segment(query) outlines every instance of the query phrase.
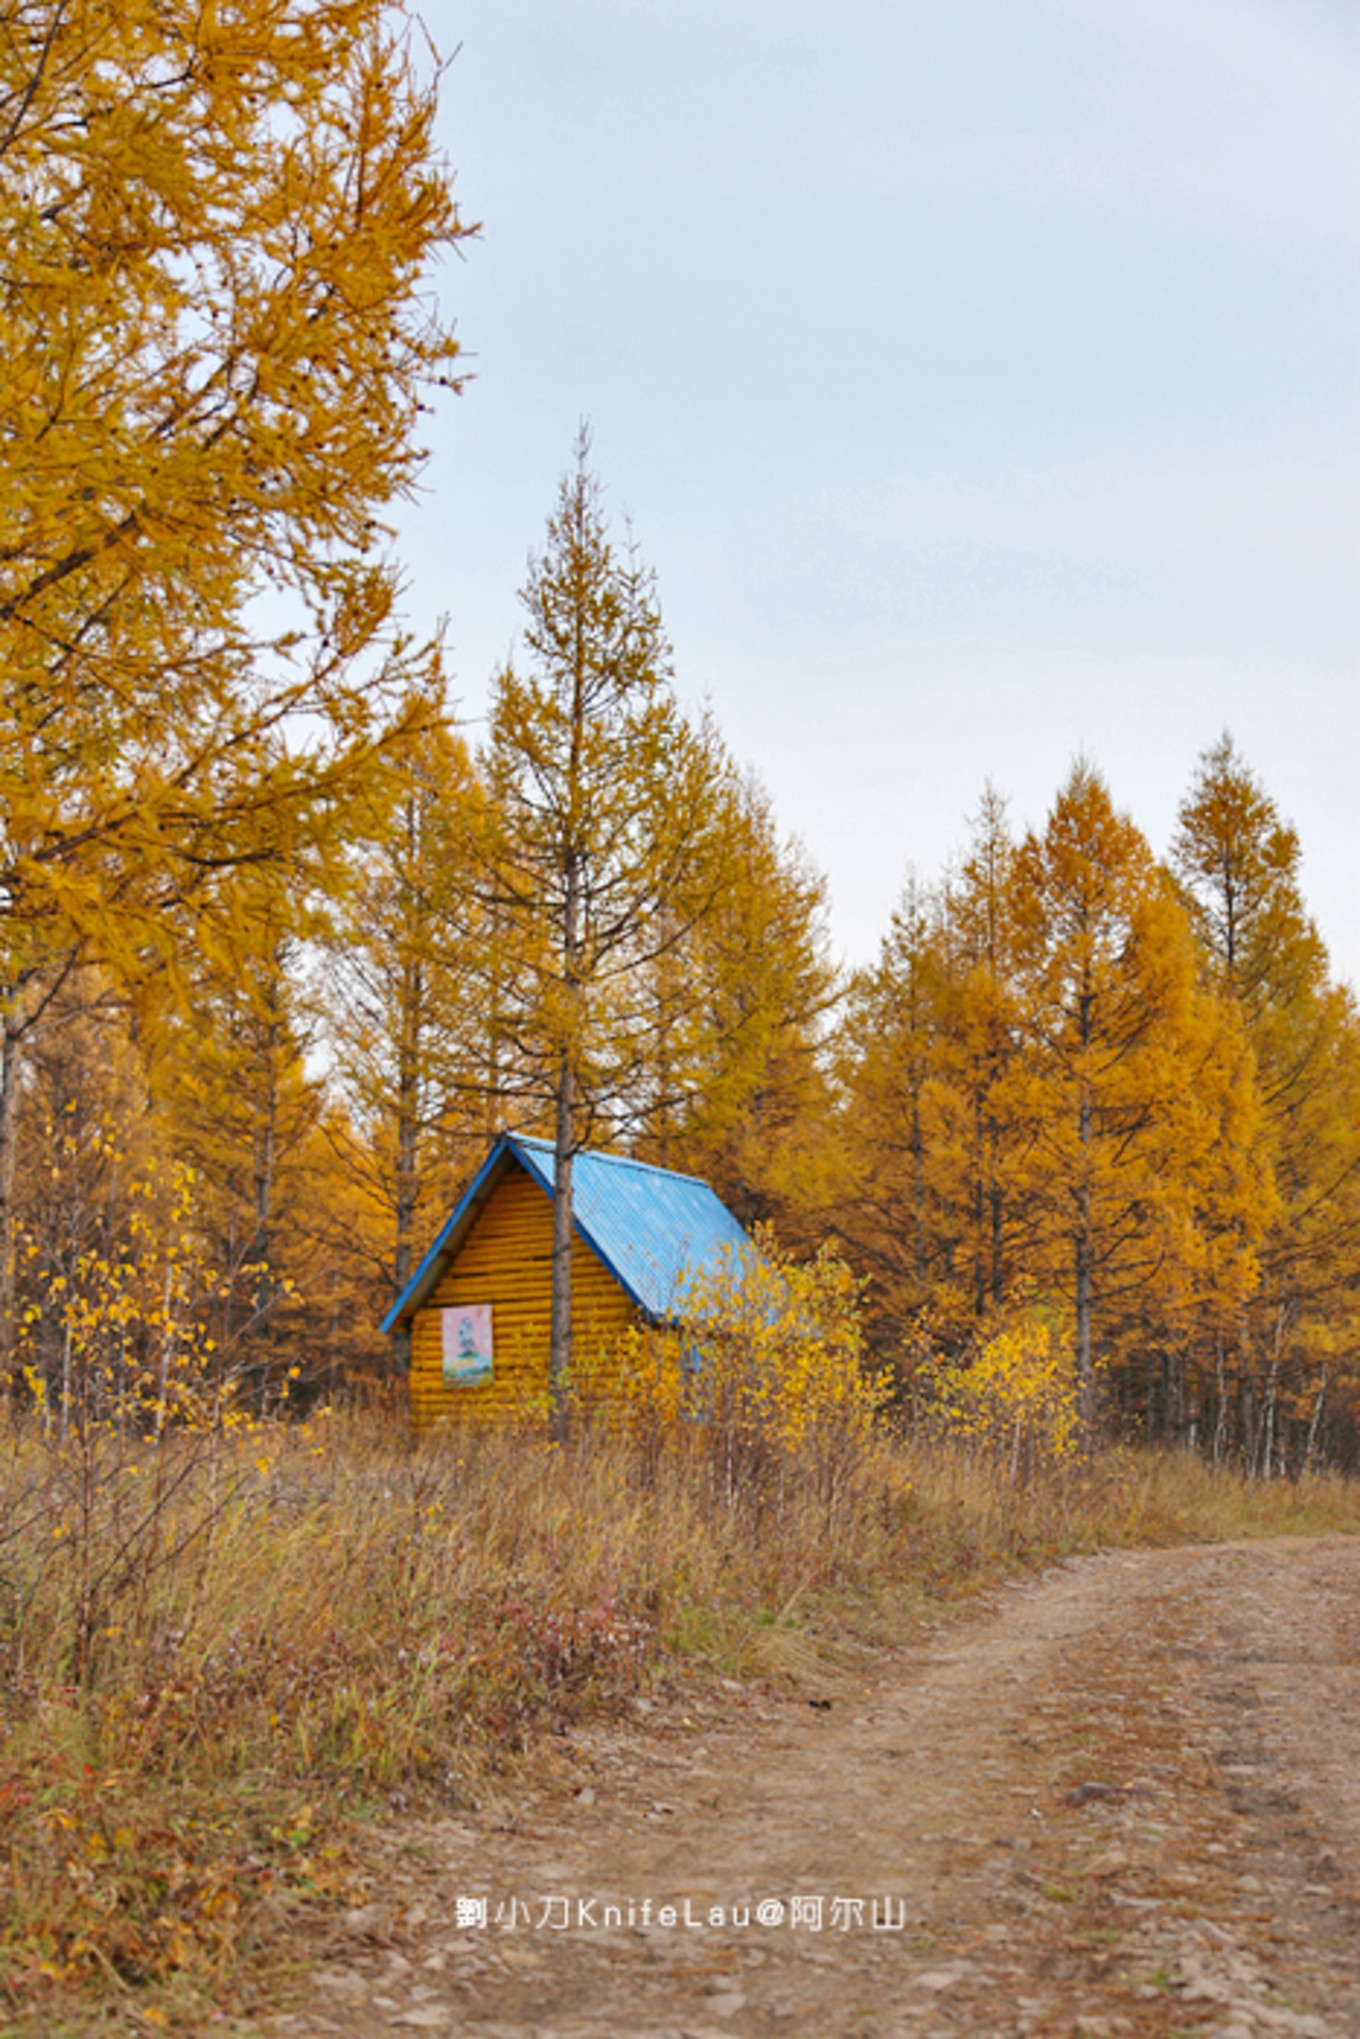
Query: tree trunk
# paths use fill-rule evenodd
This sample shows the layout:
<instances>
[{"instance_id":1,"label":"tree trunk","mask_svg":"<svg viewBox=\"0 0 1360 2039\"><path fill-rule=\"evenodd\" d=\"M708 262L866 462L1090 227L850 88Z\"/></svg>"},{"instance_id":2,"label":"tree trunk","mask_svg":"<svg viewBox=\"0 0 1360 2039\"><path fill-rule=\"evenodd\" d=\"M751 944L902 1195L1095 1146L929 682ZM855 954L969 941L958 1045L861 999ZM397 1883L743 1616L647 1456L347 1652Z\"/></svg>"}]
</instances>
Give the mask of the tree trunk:
<instances>
[{"instance_id":1,"label":"tree trunk","mask_svg":"<svg viewBox=\"0 0 1360 2039\"><path fill-rule=\"evenodd\" d=\"M1227 1426L1227 1394L1225 1378L1223 1345L1220 1338L1216 1348L1216 1376L1218 1400L1212 1455L1213 1464L1217 1465L1221 1463L1224 1454Z\"/></svg>"},{"instance_id":2,"label":"tree trunk","mask_svg":"<svg viewBox=\"0 0 1360 2039\"><path fill-rule=\"evenodd\" d=\"M1305 1471L1311 1474L1315 1470L1317 1438L1325 1400L1329 1369L1328 1364L1324 1362L1308 1431L1305 1461Z\"/></svg>"},{"instance_id":3,"label":"tree trunk","mask_svg":"<svg viewBox=\"0 0 1360 2039\"><path fill-rule=\"evenodd\" d=\"M270 1326L274 1289L272 1221L278 1134L277 1026L271 1022L264 1031L264 1090L258 1094L252 1177L254 1232L249 1251L253 1298L250 1339L253 1346L257 1338L263 1348L251 1365L256 1415L263 1415L268 1404L269 1372L266 1331ZM274 1007L276 987L272 981L268 988L268 1005Z\"/></svg>"},{"instance_id":4,"label":"tree trunk","mask_svg":"<svg viewBox=\"0 0 1360 2039\"><path fill-rule=\"evenodd\" d=\"M989 1290L986 1237L986 1159L982 1100L980 1095L974 1099L974 1137L975 1171L973 1203L974 1255L974 1314L980 1318L986 1313Z\"/></svg>"},{"instance_id":5,"label":"tree trunk","mask_svg":"<svg viewBox=\"0 0 1360 2039\"><path fill-rule=\"evenodd\" d=\"M0 1366L13 1389L16 1385L17 1356L14 1339L15 1262L15 1195L18 1125L20 1028L15 1024L12 996L6 998L0 1021Z\"/></svg>"},{"instance_id":6,"label":"tree trunk","mask_svg":"<svg viewBox=\"0 0 1360 2039\"><path fill-rule=\"evenodd\" d=\"M1084 1450L1089 1453L1094 1444L1094 1390L1092 1348L1092 1279L1091 1190L1087 1173L1086 1154L1091 1138L1091 1107L1089 1097L1083 1092L1080 1106L1079 1137L1083 1153L1083 1171L1077 1194L1077 1232L1075 1246L1075 1273L1076 1353L1080 1423Z\"/></svg>"},{"instance_id":7,"label":"tree trunk","mask_svg":"<svg viewBox=\"0 0 1360 2039\"><path fill-rule=\"evenodd\" d=\"M995 1179L996 1153L998 1142L996 1123L992 1120L990 1135L992 1182L989 1195L991 1222L991 1299L994 1307L999 1310L1004 1300L1004 1226L1003 1221L1004 1195L1002 1187Z\"/></svg>"},{"instance_id":8,"label":"tree trunk","mask_svg":"<svg viewBox=\"0 0 1360 2039\"><path fill-rule=\"evenodd\" d=\"M578 982L578 871L574 857L567 863L563 920L563 953L569 1029L559 1057L555 1126L551 1324L549 1366L550 1417L552 1436L564 1442L568 1426L568 1399L572 1351L571 1325L572 1275L572 1165L575 1143L575 1065Z\"/></svg>"},{"instance_id":9,"label":"tree trunk","mask_svg":"<svg viewBox=\"0 0 1360 2039\"><path fill-rule=\"evenodd\" d=\"M914 1212L914 1248L915 1272L918 1291L924 1291L926 1276L926 1247L924 1150L918 1098L913 1095L912 1138Z\"/></svg>"},{"instance_id":10,"label":"tree trunk","mask_svg":"<svg viewBox=\"0 0 1360 2039\"><path fill-rule=\"evenodd\" d=\"M560 1062L555 1131L551 1324L549 1378L552 1435L561 1442L567 1434L567 1401L571 1361L571 1305L572 1187L574 1074L569 1054L564 1052Z\"/></svg>"},{"instance_id":11,"label":"tree trunk","mask_svg":"<svg viewBox=\"0 0 1360 2039\"><path fill-rule=\"evenodd\" d=\"M402 1032L398 1055L395 1206L394 1277L397 1296L404 1292L412 1272L414 1226L417 1195L420 1095L420 1019L423 989L420 962L412 960L405 973ZM410 1373L411 1335L409 1320L397 1325L392 1335L393 1370L399 1377Z\"/></svg>"},{"instance_id":12,"label":"tree trunk","mask_svg":"<svg viewBox=\"0 0 1360 2039\"><path fill-rule=\"evenodd\" d=\"M1276 1420L1279 1362L1277 1357L1272 1357L1269 1371L1264 1413L1262 1451L1260 1471L1263 1478L1269 1480L1275 1473L1275 1424Z\"/></svg>"}]
</instances>

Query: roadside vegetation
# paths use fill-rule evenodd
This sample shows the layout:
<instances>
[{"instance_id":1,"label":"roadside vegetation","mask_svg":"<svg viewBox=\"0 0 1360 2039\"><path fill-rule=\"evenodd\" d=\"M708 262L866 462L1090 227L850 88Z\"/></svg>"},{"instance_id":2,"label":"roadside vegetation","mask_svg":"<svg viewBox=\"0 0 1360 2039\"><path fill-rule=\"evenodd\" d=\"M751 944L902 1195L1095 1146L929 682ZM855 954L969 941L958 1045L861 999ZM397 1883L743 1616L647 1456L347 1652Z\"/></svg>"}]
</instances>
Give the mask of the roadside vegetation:
<instances>
[{"instance_id":1,"label":"roadside vegetation","mask_svg":"<svg viewBox=\"0 0 1360 2039\"><path fill-rule=\"evenodd\" d=\"M625 1425L593 1426L580 1412L565 1446L537 1429L413 1440L398 1413L322 1409L306 1421L164 1427L157 1438L110 1421L57 1428L30 1414L9 1427L0 1477L1 1676L0 1819L6 1921L0 1975L15 2029L56 2030L83 2005L134 2031L191 2019L206 2000L249 2008L305 1919L363 1899L363 1823L397 1811L465 1808L482 1794L548 1775L574 1724L685 1680L796 1681L855 1663L1006 1575L1096 1547L1273 1533L1360 1530L1360 1490L1335 1474L1261 1483L1183 1452L1105 1451L1086 1459L1032 1429L1017 1459L1013 1410L990 1430L943 1407L917 1416L914 1438L863 1419L863 1405L817 1390L793 1427L743 1401L742 1341L730 1339L702 1421L670 1399Z\"/></svg>"}]
</instances>

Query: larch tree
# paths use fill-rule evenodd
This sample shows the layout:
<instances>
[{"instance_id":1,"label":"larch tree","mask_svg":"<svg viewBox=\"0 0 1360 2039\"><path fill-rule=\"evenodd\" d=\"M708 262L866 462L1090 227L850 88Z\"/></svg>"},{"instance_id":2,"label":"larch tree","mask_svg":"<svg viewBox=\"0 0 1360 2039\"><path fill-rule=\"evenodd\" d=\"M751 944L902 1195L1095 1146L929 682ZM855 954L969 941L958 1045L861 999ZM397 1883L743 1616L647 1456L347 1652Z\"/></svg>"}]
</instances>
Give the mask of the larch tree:
<instances>
[{"instance_id":1,"label":"larch tree","mask_svg":"<svg viewBox=\"0 0 1360 2039\"><path fill-rule=\"evenodd\" d=\"M1206 1258L1200 1207L1230 1123L1232 1149L1246 1152L1256 1103L1249 1058L1228 1040L1237 1025L1231 1011L1201 987L1190 925L1169 881L1134 824L1115 809L1105 784L1089 766L1079 762L1059 795L1043 835L1029 834L1016 853L1016 972L1034 1088L1031 1186L1049 1277L1073 1308L1083 1424L1089 1438L1095 1418L1096 1319L1113 1331L1148 1301L1190 1292ZM1231 1173L1216 1185L1219 1195L1237 1198L1239 1252L1216 1265L1217 1278L1249 1287L1256 1273L1250 1248L1259 1232L1251 1176Z\"/></svg>"},{"instance_id":2,"label":"larch tree","mask_svg":"<svg viewBox=\"0 0 1360 2039\"><path fill-rule=\"evenodd\" d=\"M1305 907L1300 885L1301 849L1296 831L1281 819L1276 804L1239 755L1227 732L1199 758L1195 781L1180 810L1170 857L1217 984L1239 1002L1249 1024L1319 985L1326 973L1326 951Z\"/></svg>"},{"instance_id":3,"label":"larch tree","mask_svg":"<svg viewBox=\"0 0 1360 2039\"><path fill-rule=\"evenodd\" d=\"M855 985L843 1031L844 1141L851 1166L843 1219L847 1240L875 1277L870 1302L885 1331L900 1340L927 1312L934 1332L952 1345L965 1343L982 1319L1006 1303L1019 1271L1026 1238L1027 1094L1015 964L1014 875L1016 852L1001 797L989 788L984 795L965 862L940 887L928 890L913 873L904 886L876 967Z\"/></svg>"},{"instance_id":4,"label":"larch tree","mask_svg":"<svg viewBox=\"0 0 1360 2039\"><path fill-rule=\"evenodd\" d=\"M792 1239L826 1202L822 1180L833 1115L824 1062L825 1028L840 987L829 954L825 882L797 840L782 840L767 792L754 778L732 776L719 794L724 810L719 830L728 872L709 909L699 916L690 940L660 955L642 988L654 1014L651 1054L639 1070L642 1117L636 1146L646 1157L704 1175L745 1226L771 1222Z\"/></svg>"},{"instance_id":5,"label":"larch tree","mask_svg":"<svg viewBox=\"0 0 1360 2039\"><path fill-rule=\"evenodd\" d=\"M369 782L369 796L352 837L349 884L330 908L324 941L330 997L329 1035L336 1083L347 1109L334 1129L348 1169L362 1182L384 1225L373 1253L383 1288L401 1293L411 1276L418 1228L429 1206L446 1202L465 1162L496 1121L495 1011L487 1012L487 976L494 966L494 930L477 897L477 871L465 854L469 814L475 825L485 794L466 744L450 724L442 698L423 728L390 754ZM399 1372L410 1363L405 1342L394 1351Z\"/></svg>"},{"instance_id":6,"label":"larch tree","mask_svg":"<svg viewBox=\"0 0 1360 2039\"><path fill-rule=\"evenodd\" d=\"M303 970L303 944L316 933L315 910L275 868L267 865L238 869L219 890L220 917L207 944L183 967L177 997L154 1011L142 1036L151 1093L174 1151L193 1168L200 1187L199 1221L223 1281L217 1334L222 1352L232 1349L251 1372L257 1402L266 1393L282 1320L291 1313L293 1295L310 1274L306 1211L312 1190L314 1139L324 1107L324 1085L306 1066L317 1032L317 1012Z\"/></svg>"},{"instance_id":7,"label":"larch tree","mask_svg":"<svg viewBox=\"0 0 1360 2039\"><path fill-rule=\"evenodd\" d=\"M953 1210L952 1232L966 1244L960 1275L965 1272L976 1318L1000 1307L1017 1271L1016 1248L1028 1222L1023 1186L1029 1141L1022 1031L1016 981L1016 846L1009 829L1004 798L990 785L984 791L964 866L945 888L940 923L944 993L941 1003L937 1067L942 1100L942 1135L938 1169L941 1196Z\"/></svg>"},{"instance_id":8,"label":"larch tree","mask_svg":"<svg viewBox=\"0 0 1360 2039\"><path fill-rule=\"evenodd\" d=\"M436 78L421 71L411 21L385 0L127 0L122 6L12 0L0 32L0 601L0 1238L7 1308L17 1066L22 1044L72 957L135 974L160 957L189 904L232 862L278 855L381 735L396 583L379 518L411 487L419 458L414 429L426 390L454 378L455 340L429 306L430 263L462 233L434 132Z\"/></svg>"},{"instance_id":9,"label":"larch tree","mask_svg":"<svg viewBox=\"0 0 1360 2039\"><path fill-rule=\"evenodd\" d=\"M720 827L725 761L711 731L682 714L671 684L670 657L651 572L612 544L583 429L573 470L561 485L543 553L533 558L521 598L526 616L523 661L509 664L496 679L485 762L491 827L482 851L489 880L483 893L498 925L498 957L513 959L504 1019L528 1093L548 1118L555 1147L550 1388L555 1428L564 1427L571 1352L572 1161L597 1127L626 1130L636 1098L638 1067L649 1059L653 1018L639 989L662 956L682 949L717 898L726 869Z\"/></svg>"},{"instance_id":10,"label":"larch tree","mask_svg":"<svg viewBox=\"0 0 1360 2039\"><path fill-rule=\"evenodd\" d=\"M1259 1292L1224 1343L1232 1349L1234 1379L1220 1384L1219 1433L1226 1426L1226 1387L1235 1389L1240 1448L1249 1463L1268 1473L1281 1462L1285 1422L1306 1433L1312 1451L1329 1391L1340 1385L1356 1397L1350 1360L1357 1326L1354 1271L1360 1240L1360 1022L1351 993L1331 979L1326 949L1302 898L1299 838L1226 735L1204 753L1181 812L1172 851L1174 868L1189 904L1212 982L1239 1006L1257 1063L1262 1106L1257 1156L1272 1178L1278 1201L1262 1248L1263 1278Z\"/></svg>"},{"instance_id":11,"label":"larch tree","mask_svg":"<svg viewBox=\"0 0 1360 2039\"><path fill-rule=\"evenodd\" d=\"M860 973L852 984L839 1037L838 1079L845 1101L841 1116L845 1179L838 1224L850 1252L874 1279L868 1300L882 1340L898 1344L950 1274L949 1244L938 1221L936 1161L943 1104L938 1059L948 988L940 929L941 899L912 872L905 880L875 967Z\"/></svg>"},{"instance_id":12,"label":"larch tree","mask_svg":"<svg viewBox=\"0 0 1360 2039\"><path fill-rule=\"evenodd\" d=\"M15 1185L19 1337L25 1366L33 1367L45 1386L45 1409L64 1430L69 1404L72 1340L70 1311L86 1312L103 1270L137 1253L128 1243L149 1178L158 1172L156 1116L147 1109L144 1074L129 1032L127 1004L92 970L73 973L49 1001L45 1022L26 1061L24 1091L25 1138Z\"/></svg>"}]
</instances>

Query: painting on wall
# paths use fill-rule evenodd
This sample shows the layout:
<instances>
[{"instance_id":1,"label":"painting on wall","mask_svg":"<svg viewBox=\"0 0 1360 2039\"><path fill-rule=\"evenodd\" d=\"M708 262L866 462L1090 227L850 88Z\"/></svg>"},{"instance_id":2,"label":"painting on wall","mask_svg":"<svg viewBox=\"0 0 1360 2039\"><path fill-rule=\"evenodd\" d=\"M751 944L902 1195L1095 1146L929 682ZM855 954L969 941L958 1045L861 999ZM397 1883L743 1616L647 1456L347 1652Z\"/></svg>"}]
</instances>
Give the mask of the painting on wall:
<instances>
[{"instance_id":1,"label":"painting on wall","mask_svg":"<svg viewBox=\"0 0 1360 2039\"><path fill-rule=\"evenodd\" d=\"M445 1307L442 1311L442 1337L443 1379L448 1385L463 1386L485 1382L491 1378L493 1367L493 1340L492 1307L487 1305Z\"/></svg>"}]
</instances>

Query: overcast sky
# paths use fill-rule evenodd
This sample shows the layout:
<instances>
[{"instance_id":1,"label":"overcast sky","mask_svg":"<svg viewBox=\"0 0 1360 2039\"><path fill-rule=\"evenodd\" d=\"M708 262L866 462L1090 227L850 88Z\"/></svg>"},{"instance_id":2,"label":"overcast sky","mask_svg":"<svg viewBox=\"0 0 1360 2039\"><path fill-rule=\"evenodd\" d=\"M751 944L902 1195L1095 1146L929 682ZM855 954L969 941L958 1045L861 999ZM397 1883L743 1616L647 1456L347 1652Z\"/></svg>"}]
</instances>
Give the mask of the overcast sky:
<instances>
[{"instance_id":1,"label":"overcast sky","mask_svg":"<svg viewBox=\"0 0 1360 2039\"><path fill-rule=\"evenodd\" d=\"M483 222L482 238L440 275L476 379L432 419L424 497L400 519L414 618L447 617L459 700L474 718L519 626L516 595L583 415L593 421L596 466L656 572L683 695L711 701L721 729L830 877L837 947L850 962L871 958L909 862L930 876L962 842L985 780L1009 794L1016 825L1041 821L1076 752L1090 755L1161 853L1199 751L1227 726L1303 837L1307 893L1342 973L1360 981L1360 404L1356 375L1360 12L1352 0L707 0L426 0L425 18L445 51L462 44L443 91L443 131L465 213Z\"/></svg>"}]
</instances>

